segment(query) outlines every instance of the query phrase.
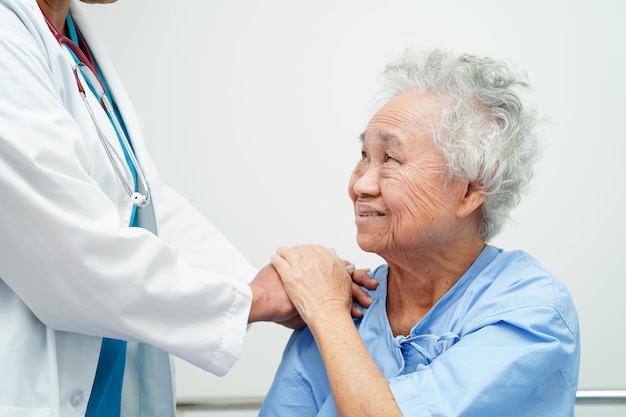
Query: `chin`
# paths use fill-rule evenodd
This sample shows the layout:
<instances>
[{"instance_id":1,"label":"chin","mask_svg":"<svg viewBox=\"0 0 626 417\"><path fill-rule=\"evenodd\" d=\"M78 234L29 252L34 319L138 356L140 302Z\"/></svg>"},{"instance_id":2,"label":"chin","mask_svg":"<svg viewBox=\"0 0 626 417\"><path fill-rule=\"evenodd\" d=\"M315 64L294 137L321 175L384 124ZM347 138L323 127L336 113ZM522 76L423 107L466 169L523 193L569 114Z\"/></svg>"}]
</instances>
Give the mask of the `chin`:
<instances>
[{"instance_id":1,"label":"chin","mask_svg":"<svg viewBox=\"0 0 626 417\"><path fill-rule=\"evenodd\" d=\"M376 253L380 243L381 242L374 239L362 237L357 236L357 243L358 245L363 251L372 253Z\"/></svg>"}]
</instances>

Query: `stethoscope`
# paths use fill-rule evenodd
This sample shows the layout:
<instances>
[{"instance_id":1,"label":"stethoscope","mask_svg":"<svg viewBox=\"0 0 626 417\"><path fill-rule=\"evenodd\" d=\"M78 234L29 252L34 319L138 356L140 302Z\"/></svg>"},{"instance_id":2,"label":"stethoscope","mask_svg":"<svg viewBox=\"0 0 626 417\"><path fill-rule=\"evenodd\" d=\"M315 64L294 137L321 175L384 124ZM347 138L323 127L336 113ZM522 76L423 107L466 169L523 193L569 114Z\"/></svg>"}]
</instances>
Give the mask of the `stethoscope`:
<instances>
[{"instance_id":1,"label":"stethoscope","mask_svg":"<svg viewBox=\"0 0 626 417\"><path fill-rule=\"evenodd\" d=\"M76 43L58 31L46 17L46 21L52 33L60 44L67 47L76 62L72 67L80 95L96 128L98 136L117 175L134 205L140 208L147 206L150 200L150 195L145 176L137 160L131 145L124 130L121 125L101 78L97 76L98 72L95 66L95 61L88 49L84 53ZM134 184L129 184L121 166L121 162L106 139L94 112L87 99L86 91L81 82L78 74L79 72L105 111L115 130L125 155L129 167L133 176ZM74 28L72 20L68 16L67 23L71 34L76 37L77 42L84 41L81 34ZM139 192L136 187L138 177L144 193Z\"/></svg>"}]
</instances>

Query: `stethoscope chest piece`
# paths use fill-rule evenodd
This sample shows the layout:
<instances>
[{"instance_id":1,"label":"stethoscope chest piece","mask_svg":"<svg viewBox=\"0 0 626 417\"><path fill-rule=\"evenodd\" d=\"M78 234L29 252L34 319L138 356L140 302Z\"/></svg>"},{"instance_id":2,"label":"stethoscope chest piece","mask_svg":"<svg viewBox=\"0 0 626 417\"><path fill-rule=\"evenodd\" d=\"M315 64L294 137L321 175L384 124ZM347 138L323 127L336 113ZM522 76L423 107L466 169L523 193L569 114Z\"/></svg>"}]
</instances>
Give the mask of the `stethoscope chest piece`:
<instances>
[{"instance_id":1,"label":"stethoscope chest piece","mask_svg":"<svg viewBox=\"0 0 626 417\"><path fill-rule=\"evenodd\" d=\"M133 192L131 195L131 201L139 208L143 208L148 205L149 201L147 194L142 194L138 192Z\"/></svg>"}]
</instances>

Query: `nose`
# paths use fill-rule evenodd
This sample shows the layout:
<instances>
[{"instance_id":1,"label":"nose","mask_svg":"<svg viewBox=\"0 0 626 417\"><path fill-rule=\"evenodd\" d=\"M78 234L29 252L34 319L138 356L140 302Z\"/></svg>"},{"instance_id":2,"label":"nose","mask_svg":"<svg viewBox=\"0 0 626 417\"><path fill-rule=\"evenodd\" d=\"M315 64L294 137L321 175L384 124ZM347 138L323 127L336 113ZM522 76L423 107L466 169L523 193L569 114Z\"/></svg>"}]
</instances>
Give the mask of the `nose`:
<instances>
[{"instance_id":1,"label":"nose","mask_svg":"<svg viewBox=\"0 0 626 417\"><path fill-rule=\"evenodd\" d=\"M371 163L366 166L357 167L352 176L352 183L351 190L356 197L375 196L380 194L379 177L379 167Z\"/></svg>"}]
</instances>

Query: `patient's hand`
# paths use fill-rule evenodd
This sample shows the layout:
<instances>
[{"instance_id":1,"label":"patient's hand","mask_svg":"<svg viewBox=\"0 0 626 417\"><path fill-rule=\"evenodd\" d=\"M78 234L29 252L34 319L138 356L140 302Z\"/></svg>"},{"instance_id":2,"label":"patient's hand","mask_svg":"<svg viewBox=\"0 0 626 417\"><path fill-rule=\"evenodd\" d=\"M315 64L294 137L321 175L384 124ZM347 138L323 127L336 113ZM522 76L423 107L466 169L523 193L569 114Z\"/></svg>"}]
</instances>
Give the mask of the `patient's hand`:
<instances>
[{"instance_id":1,"label":"patient's hand","mask_svg":"<svg viewBox=\"0 0 626 417\"><path fill-rule=\"evenodd\" d=\"M359 307L367 308L371 305L373 301L366 291L361 287L363 286L368 289L373 290L378 286L378 282L374 279L373 279L369 273L370 269L355 269L354 265L347 263L347 268L353 281L352 288L352 292L353 302L351 310L352 317L359 318L363 316L363 313Z\"/></svg>"},{"instance_id":2,"label":"patient's hand","mask_svg":"<svg viewBox=\"0 0 626 417\"><path fill-rule=\"evenodd\" d=\"M353 280L352 289L352 294L353 302L351 310L352 317L359 318L363 316L363 312L358 306L364 308L368 308L373 301L368 294L362 287L365 287L371 290L375 289L378 285L378 282L369 275L369 269L356 269L354 265L348 261L344 261L347 270ZM307 325L298 314L296 316L278 323L288 328L296 330L304 327Z\"/></svg>"}]
</instances>

